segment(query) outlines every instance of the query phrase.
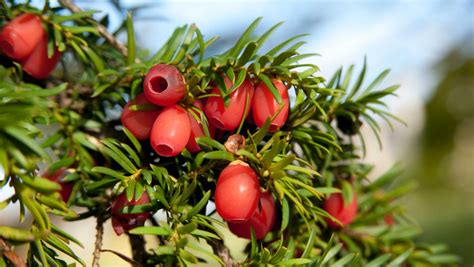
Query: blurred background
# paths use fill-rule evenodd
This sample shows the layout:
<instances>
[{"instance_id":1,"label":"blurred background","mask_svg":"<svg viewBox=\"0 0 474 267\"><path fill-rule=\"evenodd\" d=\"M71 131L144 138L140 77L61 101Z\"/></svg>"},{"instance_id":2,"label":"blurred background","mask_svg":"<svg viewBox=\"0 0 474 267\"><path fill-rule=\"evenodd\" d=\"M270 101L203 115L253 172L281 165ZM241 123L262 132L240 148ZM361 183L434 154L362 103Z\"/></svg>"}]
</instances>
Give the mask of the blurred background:
<instances>
[{"instance_id":1,"label":"blurred background","mask_svg":"<svg viewBox=\"0 0 474 267\"><path fill-rule=\"evenodd\" d=\"M425 231L419 240L448 244L452 252L463 256L462 266L474 266L474 71L474 1L397 1L393 0L377 1L328 1L223 0L175 1L149 1L137 0L91 1L74 1L80 8L99 10L98 19L108 13L110 17L110 31L119 27L127 11L131 9L134 13L137 43L154 53L165 41L176 27L195 22L207 38L218 34L221 38L212 48L212 53L221 52L234 42L251 21L260 16L264 18L256 33L261 33L278 22L285 21L284 25L269 39L264 50L297 34L310 33L301 52L314 52L322 55L309 60L321 68L321 75L329 78L339 67L354 64L360 69L365 55L368 63L368 81L374 78L387 67L392 70L383 85L402 84L398 98L394 97L387 99L392 112L406 122L408 126L398 124L394 132L383 123L382 140L384 147L380 151L375 136L366 128L368 150L366 161L376 165L374 177L388 169L396 162L401 162L406 171L401 179L417 180L419 187L402 201L406 209ZM65 227L85 244L85 249L77 248L77 252L90 263L96 222L92 221L73 223ZM129 245L126 237L116 237L107 223L103 248L111 248L129 255ZM0 212L0 224L15 225L18 217L14 206ZM101 260L105 267L124 263L114 255L103 253ZM232 249L237 258L244 244L236 239L230 241L240 243ZM6 190L0 191L0 199L11 193ZM39 6L44 1L31 1Z\"/></svg>"}]
</instances>

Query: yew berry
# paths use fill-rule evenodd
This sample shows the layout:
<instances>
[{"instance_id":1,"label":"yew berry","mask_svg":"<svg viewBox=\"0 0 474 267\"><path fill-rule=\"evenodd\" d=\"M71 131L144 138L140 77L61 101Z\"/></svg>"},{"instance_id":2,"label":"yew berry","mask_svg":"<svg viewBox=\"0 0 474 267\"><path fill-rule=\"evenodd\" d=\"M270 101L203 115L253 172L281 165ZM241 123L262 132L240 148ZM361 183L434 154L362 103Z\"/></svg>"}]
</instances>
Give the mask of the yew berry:
<instances>
[{"instance_id":1,"label":"yew berry","mask_svg":"<svg viewBox=\"0 0 474 267\"><path fill-rule=\"evenodd\" d=\"M226 167L221 173L218 179L215 192L215 203L218 214L225 220L229 222L243 222L249 220L256 211L260 195L260 187L256 172L247 165L241 162L235 162Z\"/></svg>"},{"instance_id":2,"label":"yew berry","mask_svg":"<svg viewBox=\"0 0 474 267\"><path fill-rule=\"evenodd\" d=\"M187 144L186 147L191 153L195 153L201 150L200 146L197 144L195 138L205 136L205 132L202 124L190 113L188 113L190 122L191 128L190 136ZM203 110L203 105L201 100L197 100L192 104L196 107L202 110ZM214 127L208 124L207 127L212 138L213 136L214 138ZM192 112L197 116L199 117L200 116L197 112L191 111Z\"/></svg>"},{"instance_id":3,"label":"yew berry","mask_svg":"<svg viewBox=\"0 0 474 267\"><path fill-rule=\"evenodd\" d=\"M256 237L258 240L263 239L266 234L272 229L275 222L276 218L275 202L270 192L262 192L260 196L260 203L259 207L248 221L242 223L228 222L228 226L231 232L240 237L251 239L251 229L253 228L255 232Z\"/></svg>"},{"instance_id":4,"label":"yew berry","mask_svg":"<svg viewBox=\"0 0 474 267\"><path fill-rule=\"evenodd\" d=\"M0 48L4 54L13 59L17 60L22 59L30 55L41 40L45 34L40 18L33 14L29 13L25 13L20 15L8 23L3 29L0 35Z\"/></svg>"},{"instance_id":5,"label":"yew berry","mask_svg":"<svg viewBox=\"0 0 474 267\"><path fill-rule=\"evenodd\" d=\"M157 64L150 69L146 75L144 81L144 92L149 101L157 105L166 106L174 104L183 99L186 93L186 87L183 75L179 71L175 66L163 64Z\"/></svg>"},{"instance_id":6,"label":"yew berry","mask_svg":"<svg viewBox=\"0 0 474 267\"><path fill-rule=\"evenodd\" d=\"M74 184L74 183L70 182L66 182L62 181L66 175L67 176L70 172L65 168L61 168L53 172L46 172L43 176L43 177L55 182L56 182L61 186L61 190L59 192L63 201L66 202L68 201L71 195Z\"/></svg>"},{"instance_id":7,"label":"yew berry","mask_svg":"<svg viewBox=\"0 0 474 267\"><path fill-rule=\"evenodd\" d=\"M126 207L133 207L133 206L146 204L150 202L149 197L145 191L142 195L138 200L133 199L129 202L125 193L121 194L114 199L111 206L112 221L112 225L114 230L117 235L121 235L122 233L127 232L132 229L139 226L143 226L145 222L150 216L150 212L136 213L129 213L127 214L122 212L122 209Z\"/></svg>"},{"instance_id":8,"label":"yew berry","mask_svg":"<svg viewBox=\"0 0 474 267\"><path fill-rule=\"evenodd\" d=\"M149 105L151 104L147 99L144 94L140 94L133 100L129 101L123 110L121 117L121 121L124 127L128 129L136 138L140 140L144 140L150 138L151 130L154 123L157 117L160 113L160 108L156 107L156 110L138 110L136 111L130 110L130 107L134 105Z\"/></svg>"},{"instance_id":9,"label":"yew berry","mask_svg":"<svg viewBox=\"0 0 474 267\"><path fill-rule=\"evenodd\" d=\"M264 83L260 83L255 90L252 106L252 111L253 119L255 123L258 127L262 127L262 126L268 118L272 118L280 109L282 109L274 119L271 123L269 128L269 132L274 132L284 125L288 117L289 109L289 100L288 91L286 87L282 81L276 79L272 79L272 81L279 93L282 99L282 103L280 106L268 88Z\"/></svg>"},{"instance_id":10,"label":"yew berry","mask_svg":"<svg viewBox=\"0 0 474 267\"><path fill-rule=\"evenodd\" d=\"M247 98L249 99L248 112L251 103L254 89L252 83L246 79L235 91L230 94L230 104L225 108L224 99L220 96L214 96L207 98L206 105L205 103L204 111L210 123L217 128L224 130L231 131L235 130L240 124L246 110L245 110ZM226 76L224 80L227 88L231 88L233 84L231 82ZM212 94L220 94L220 90L216 87L212 90Z\"/></svg>"},{"instance_id":11,"label":"yew berry","mask_svg":"<svg viewBox=\"0 0 474 267\"><path fill-rule=\"evenodd\" d=\"M150 138L152 148L161 156L168 157L179 155L188 142L190 135L191 128L190 121L188 114L185 109L184 109L178 105L174 105L165 108L158 116L153 125Z\"/></svg>"},{"instance_id":12,"label":"yew berry","mask_svg":"<svg viewBox=\"0 0 474 267\"><path fill-rule=\"evenodd\" d=\"M388 214L384 216L384 220L386 224L390 226L394 225L395 221L394 222L394 218L392 214Z\"/></svg>"},{"instance_id":13,"label":"yew berry","mask_svg":"<svg viewBox=\"0 0 474 267\"><path fill-rule=\"evenodd\" d=\"M37 45L28 57L20 61L24 71L31 75L33 77L37 79L43 79L49 76L56 66L60 58L61 54L56 48L51 58L48 58L48 41L46 35L44 35Z\"/></svg>"},{"instance_id":14,"label":"yew berry","mask_svg":"<svg viewBox=\"0 0 474 267\"><path fill-rule=\"evenodd\" d=\"M324 210L326 211L335 218L342 222L342 227L350 223L355 218L357 211L357 197L355 193L353 194L353 198L351 202L345 206L343 197L341 193L334 193L327 198L324 203ZM337 223L326 217L326 221L329 226L333 228L340 228L341 226Z\"/></svg>"}]
</instances>

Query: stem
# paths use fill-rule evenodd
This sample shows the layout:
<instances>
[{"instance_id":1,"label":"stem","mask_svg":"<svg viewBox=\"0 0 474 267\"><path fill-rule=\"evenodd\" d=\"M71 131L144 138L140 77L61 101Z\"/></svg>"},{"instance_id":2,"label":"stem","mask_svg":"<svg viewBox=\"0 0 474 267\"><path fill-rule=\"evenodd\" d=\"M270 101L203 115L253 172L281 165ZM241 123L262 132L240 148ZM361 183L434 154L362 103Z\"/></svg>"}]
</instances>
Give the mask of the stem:
<instances>
[{"instance_id":1,"label":"stem","mask_svg":"<svg viewBox=\"0 0 474 267\"><path fill-rule=\"evenodd\" d=\"M133 260L139 263L144 263L146 259L145 245L145 241L143 236L139 235L129 235L129 239L132 251L132 254Z\"/></svg>"},{"instance_id":2,"label":"stem","mask_svg":"<svg viewBox=\"0 0 474 267\"><path fill-rule=\"evenodd\" d=\"M4 240L0 238L0 255L4 255L15 267L26 267L26 265L23 259L14 252L10 247Z\"/></svg>"},{"instance_id":3,"label":"stem","mask_svg":"<svg viewBox=\"0 0 474 267\"><path fill-rule=\"evenodd\" d=\"M99 213L97 216L96 234L95 249L94 248L93 256L92 267L98 267L99 265L100 254L102 245L103 235L104 229L103 222L104 224L103 215Z\"/></svg>"},{"instance_id":4,"label":"stem","mask_svg":"<svg viewBox=\"0 0 474 267\"><path fill-rule=\"evenodd\" d=\"M108 42L118 50L119 50L122 55L126 58L128 57L128 51L126 47L116 39L113 35L108 32L106 28L102 25L97 23L96 28L97 26L97 30L101 36L105 38ZM77 13L82 12L82 9L77 6L70 0L59 0L62 6L66 7L69 10L73 13Z\"/></svg>"},{"instance_id":5,"label":"stem","mask_svg":"<svg viewBox=\"0 0 474 267\"><path fill-rule=\"evenodd\" d=\"M214 240L207 240L207 243L212 247L214 254L216 254L225 264L225 266L237 266L237 263L235 263L231 255L230 256L230 251L224 244L222 240L216 240L212 239Z\"/></svg>"},{"instance_id":6,"label":"stem","mask_svg":"<svg viewBox=\"0 0 474 267\"><path fill-rule=\"evenodd\" d=\"M104 249L100 251L103 252L108 252L112 253L117 256L121 258L123 260L129 263L130 263L131 266L136 267L141 267L142 265L140 263L136 262L132 259L121 253L112 250L106 249Z\"/></svg>"}]
</instances>

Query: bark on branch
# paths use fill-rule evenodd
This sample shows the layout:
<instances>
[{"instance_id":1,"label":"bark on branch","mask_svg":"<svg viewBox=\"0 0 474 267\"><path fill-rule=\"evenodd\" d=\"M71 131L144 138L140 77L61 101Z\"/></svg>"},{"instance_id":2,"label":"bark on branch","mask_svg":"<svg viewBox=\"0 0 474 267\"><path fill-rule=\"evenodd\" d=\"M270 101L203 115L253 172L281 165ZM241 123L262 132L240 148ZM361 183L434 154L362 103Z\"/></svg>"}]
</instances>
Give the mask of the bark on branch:
<instances>
[{"instance_id":1,"label":"bark on branch","mask_svg":"<svg viewBox=\"0 0 474 267\"><path fill-rule=\"evenodd\" d=\"M144 237L140 235L133 235L129 234L129 239L132 251L132 256L134 261L140 263L145 263L146 259L145 242Z\"/></svg>"},{"instance_id":2,"label":"bark on branch","mask_svg":"<svg viewBox=\"0 0 474 267\"><path fill-rule=\"evenodd\" d=\"M0 238L0 255L2 255L6 258L16 267L26 267L25 261L13 251L10 247L4 240Z\"/></svg>"},{"instance_id":3,"label":"bark on branch","mask_svg":"<svg viewBox=\"0 0 474 267\"><path fill-rule=\"evenodd\" d=\"M104 226L103 227L104 222L102 214L98 214L97 219L96 231L96 235L95 248L93 254L93 258L92 267L99 267L100 254L102 245Z\"/></svg>"},{"instance_id":4,"label":"bark on branch","mask_svg":"<svg viewBox=\"0 0 474 267\"><path fill-rule=\"evenodd\" d=\"M239 266L234 261L231 255L230 256L230 251L224 244L222 240L207 240L207 243L212 247L214 254L215 254L226 264L224 265L228 267L235 266Z\"/></svg>"}]
</instances>

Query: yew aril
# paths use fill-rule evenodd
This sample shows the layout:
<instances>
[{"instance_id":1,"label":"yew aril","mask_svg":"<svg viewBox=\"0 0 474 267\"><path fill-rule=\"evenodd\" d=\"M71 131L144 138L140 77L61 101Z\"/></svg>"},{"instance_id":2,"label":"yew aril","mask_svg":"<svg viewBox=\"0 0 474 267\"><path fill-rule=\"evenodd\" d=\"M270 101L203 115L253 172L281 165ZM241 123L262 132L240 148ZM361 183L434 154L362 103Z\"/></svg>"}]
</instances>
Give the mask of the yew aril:
<instances>
[{"instance_id":1,"label":"yew aril","mask_svg":"<svg viewBox=\"0 0 474 267\"><path fill-rule=\"evenodd\" d=\"M175 66L163 64L157 64L150 69L146 75L144 81L144 92L148 100L156 105L167 106L175 104L185 97L186 91L185 81L183 76Z\"/></svg>"},{"instance_id":2,"label":"yew aril","mask_svg":"<svg viewBox=\"0 0 474 267\"><path fill-rule=\"evenodd\" d=\"M240 223L228 222L228 226L231 232L240 237L244 238L251 239L251 229L253 228L255 232L256 237L258 240L263 239L268 232L272 229L276 219L276 213L275 202L270 192L262 192L260 196L260 203L259 207L248 221Z\"/></svg>"},{"instance_id":3,"label":"yew aril","mask_svg":"<svg viewBox=\"0 0 474 267\"><path fill-rule=\"evenodd\" d=\"M391 226L395 224L394 216L392 214L388 214L384 216L384 221L387 225Z\"/></svg>"},{"instance_id":4,"label":"yew aril","mask_svg":"<svg viewBox=\"0 0 474 267\"><path fill-rule=\"evenodd\" d=\"M196 138L206 136L205 133L202 123L197 120L196 119L191 113L188 113L190 122L191 130L189 139L187 144L186 147L191 153L195 153L200 151L201 150L200 146L196 143ZM202 110L204 106L201 100L197 100L193 102L194 106ZM213 136L214 138L214 127L208 124L207 127L212 138ZM194 113L197 117L200 117L200 114L194 111L189 111Z\"/></svg>"},{"instance_id":5,"label":"yew aril","mask_svg":"<svg viewBox=\"0 0 474 267\"><path fill-rule=\"evenodd\" d=\"M355 217L357 213L357 197L354 191L352 202L348 203L350 204L344 205L344 201L343 197L341 193L333 193L325 200L323 209L341 222L343 227L351 223ZM330 227L335 228L339 228L342 226L328 218L324 219Z\"/></svg>"},{"instance_id":6,"label":"yew aril","mask_svg":"<svg viewBox=\"0 0 474 267\"><path fill-rule=\"evenodd\" d=\"M37 45L28 57L27 57L20 62L23 68L23 70L33 77L37 79L43 79L49 76L50 74L55 68L60 58L61 54L55 46L53 55L49 59L48 54L48 40L45 34Z\"/></svg>"},{"instance_id":7,"label":"yew aril","mask_svg":"<svg viewBox=\"0 0 474 267\"><path fill-rule=\"evenodd\" d=\"M246 102L248 97L249 103L247 109L247 113L250 108L252 101L253 92L254 88L252 83L247 78L242 84L230 94L230 104L225 108L224 99L220 96L214 96L208 97L204 109L204 111L210 123L217 128L222 130L233 131L239 126L246 111ZM233 85L229 79L225 76L224 80L227 88L231 88ZM211 93L214 94L221 95L219 90L216 86Z\"/></svg>"},{"instance_id":8,"label":"yew aril","mask_svg":"<svg viewBox=\"0 0 474 267\"><path fill-rule=\"evenodd\" d=\"M130 110L130 107L134 105L151 105L151 102L148 101L144 94L140 94L133 100L129 101L122 111L121 117L121 121L124 127L128 129L137 139L141 140L145 140L150 138L151 130L154 123L157 117L160 113L161 108L155 106L157 110Z\"/></svg>"},{"instance_id":9,"label":"yew aril","mask_svg":"<svg viewBox=\"0 0 474 267\"><path fill-rule=\"evenodd\" d=\"M266 120L271 118L281 109L277 116L270 122L269 132L274 132L280 129L285 123L288 117L289 109L289 100L288 89L281 80L271 79L282 99L282 103L278 105L278 103L268 88L263 82L256 86L252 106L252 114L254 123L259 127L262 127Z\"/></svg>"},{"instance_id":10,"label":"yew aril","mask_svg":"<svg viewBox=\"0 0 474 267\"><path fill-rule=\"evenodd\" d=\"M72 182L64 182L63 180L70 172L65 168L61 168L53 172L46 172L43 176L43 177L48 179L57 183L61 186L61 190L59 192L63 201L66 202L68 201L71 195L73 189L74 183Z\"/></svg>"},{"instance_id":11,"label":"yew aril","mask_svg":"<svg viewBox=\"0 0 474 267\"><path fill-rule=\"evenodd\" d=\"M224 169L219 176L216 187L215 194L215 203L218 214L225 220L229 222L243 222L249 220L256 210L260 196L260 187L256 172L249 166L243 163L232 163Z\"/></svg>"},{"instance_id":12,"label":"yew aril","mask_svg":"<svg viewBox=\"0 0 474 267\"><path fill-rule=\"evenodd\" d=\"M45 34L40 18L36 15L29 13L25 13L15 18L6 25L2 30L0 34L0 48L4 54L13 59L17 60L22 59L30 55L41 40Z\"/></svg>"},{"instance_id":13,"label":"yew aril","mask_svg":"<svg viewBox=\"0 0 474 267\"><path fill-rule=\"evenodd\" d=\"M152 128L150 138L151 146L160 156L169 157L175 156L182 152L182 151L188 142L190 136L191 126L190 120L186 110L178 105L175 105L164 108L155 121Z\"/></svg>"},{"instance_id":14,"label":"yew aril","mask_svg":"<svg viewBox=\"0 0 474 267\"><path fill-rule=\"evenodd\" d=\"M114 199L111 205L112 223L113 228L116 234L119 235L132 229L144 225L145 221L150 217L150 212L136 213L123 213L122 209L126 207L133 207L133 206L146 204L150 202L148 194L144 192L138 200L133 199L129 202L125 193L121 194Z\"/></svg>"}]
</instances>

